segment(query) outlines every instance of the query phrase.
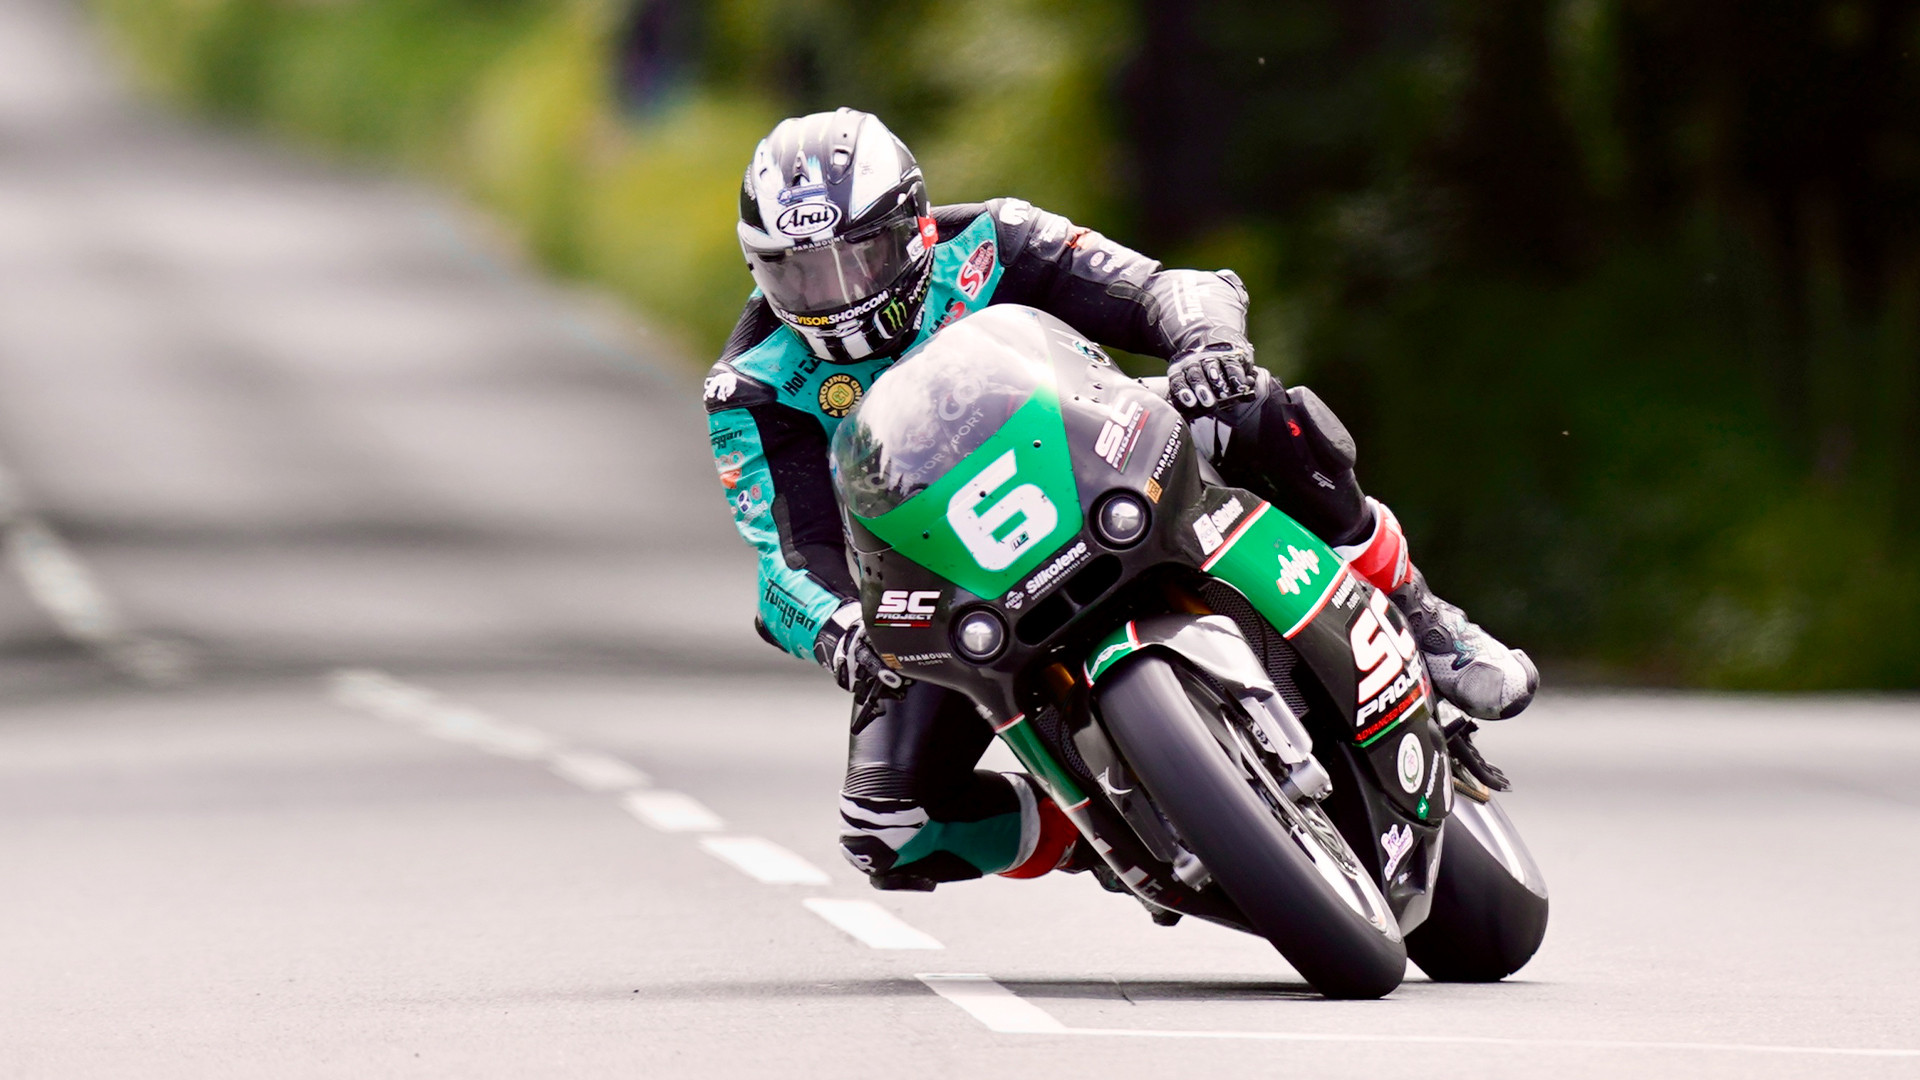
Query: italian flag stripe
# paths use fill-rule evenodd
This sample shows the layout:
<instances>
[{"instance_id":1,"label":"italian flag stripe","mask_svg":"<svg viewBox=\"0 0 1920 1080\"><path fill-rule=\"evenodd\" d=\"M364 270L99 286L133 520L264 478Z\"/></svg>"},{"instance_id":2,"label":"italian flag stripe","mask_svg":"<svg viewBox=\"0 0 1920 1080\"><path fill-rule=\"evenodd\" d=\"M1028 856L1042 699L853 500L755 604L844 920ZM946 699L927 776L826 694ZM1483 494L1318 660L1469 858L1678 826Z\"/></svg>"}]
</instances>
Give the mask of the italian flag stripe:
<instances>
[{"instance_id":1,"label":"italian flag stripe","mask_svg":"<svg viewBox=\"0 0 1920 1080\"><path fill-rule=\"evenodd\" d=\"M1398 720L1414 705L1426 699L1424 685L1417 688L1385 716L1355 736L1355 740L1362 746L1369 746L1385 735L1396 725Z\"/></svg>"},{"instance_id":2,"label":"italian flag stripe","mask_svg":"<svg viewBox=\"0 0 1920 1080\"><path fill-rule=\"evenodd\" d=\"M1341 581L1348 574L1348 567L1344 563L1323 591L1319 599L1312 608L1288 630L1283 635L1286 639L1291 639L1313 620L1327 604L1335 593Z\"/></svg>"},{"instance_id":3,"label":"italian flag stripe","mask_svg":"<svg viewBox=\"0 0 1920 1080\"><path fill-rule=\"evenodd\" d=\"M1202 564L1201 571L1207 571L1231 550L1250 526L1267 512L1271 505L1262 501L1257 508L1249 514L1227 535L1219 549Z\"/></svg>"}]
</instances>

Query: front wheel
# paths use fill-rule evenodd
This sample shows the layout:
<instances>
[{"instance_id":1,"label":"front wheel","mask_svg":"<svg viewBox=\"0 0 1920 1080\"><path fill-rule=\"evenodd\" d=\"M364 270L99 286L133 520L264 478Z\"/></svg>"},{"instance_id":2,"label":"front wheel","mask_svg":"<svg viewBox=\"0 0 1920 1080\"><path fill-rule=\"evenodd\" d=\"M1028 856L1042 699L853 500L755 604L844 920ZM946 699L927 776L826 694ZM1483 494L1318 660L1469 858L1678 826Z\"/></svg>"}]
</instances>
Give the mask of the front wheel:
<instances>
[{"instance_id":1,"label":"front wheel","mask_svg":"<svg viewBox=\"0 0 1920 1080\"><path fill-rule=\"evenodd\" d=\"M1155 804L1252 925L1324 996L1339 998L1378 998L1392 991L1404 978L1407 954L1395 920L1376 887L1317 804L1298 805L1273 796L1273 777L1258 774L1264 765L1247 755L1233 754L1215 731L1230 731L1228 707L1162 657L1150 654L1135 658L1101 683L1099 713L1111 737Z\"/></svg>"},{"instance_id":2,"label":"front wheel","mask_svg":"<svg viewBox=\"0 0 1920 1080\"><path fill-rule=\"evenodd\" d=\"M1531 959L1544 937L1549 907L1545 881L1514 827L1491 795L1484 801L1461 794L1445 824L1443 855L1429 918L1406 937L1410 957L1432 980L1446 982L1492 982L1512 975Z\"/></svg>"}]
</instances>

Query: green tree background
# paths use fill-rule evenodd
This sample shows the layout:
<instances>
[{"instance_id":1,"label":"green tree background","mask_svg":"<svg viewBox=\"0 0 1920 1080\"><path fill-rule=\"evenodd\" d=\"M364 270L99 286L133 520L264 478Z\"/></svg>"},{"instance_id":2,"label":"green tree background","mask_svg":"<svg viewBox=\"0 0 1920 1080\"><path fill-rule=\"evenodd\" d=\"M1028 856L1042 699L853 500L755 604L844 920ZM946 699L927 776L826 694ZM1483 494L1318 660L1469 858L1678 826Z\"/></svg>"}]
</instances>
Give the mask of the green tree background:
<instances>
[{"instance_id":1,"label":"green tree background","mask_svg":"<svg viewBox=\"0 0 1920 1080\"><path fill-rule=\"evenodd\" d=\"M1367 486L1396 507L1436 585L1567 677L1764 689L1920 686L1920 570L1920 15L1915 4L1842 0L1292 0L785 0L93 0L97 14L151 88L214 117L447 180L496 211L548 267L612 286L705 358L725 335L749 284L731 235L736 187L752 145L779 117L845 103L881 113L921 156L936 202L1016 194L1079 219L1170 263L1235 267L1250 284L1261 360L1288 380L1314 384L1357 432Z\"/></svg>"}]
</instances>

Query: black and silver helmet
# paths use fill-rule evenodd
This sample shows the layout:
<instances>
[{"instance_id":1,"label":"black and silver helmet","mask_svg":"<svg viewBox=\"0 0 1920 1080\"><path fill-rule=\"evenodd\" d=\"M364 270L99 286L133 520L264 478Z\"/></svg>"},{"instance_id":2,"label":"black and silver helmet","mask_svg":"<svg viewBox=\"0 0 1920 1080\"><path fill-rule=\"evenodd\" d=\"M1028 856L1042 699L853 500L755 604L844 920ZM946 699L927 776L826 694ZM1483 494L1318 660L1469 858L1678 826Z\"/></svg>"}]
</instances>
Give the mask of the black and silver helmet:
<instances>
[{"instance_id":1,"label":"black and silver helmet","mask_svg":"<svg viewBox=\"0 0 1920 1080\"><path fill-rule=\"evenodd\" d=\"M850 362L895 351L913 337L929 285L936 234L919 166L907 148L874 115L847 108L783 120L758 146L744 179L738 235L753 277L774 312L804 339L813 353L829 361Z\"/></svg>"}]
</instances>

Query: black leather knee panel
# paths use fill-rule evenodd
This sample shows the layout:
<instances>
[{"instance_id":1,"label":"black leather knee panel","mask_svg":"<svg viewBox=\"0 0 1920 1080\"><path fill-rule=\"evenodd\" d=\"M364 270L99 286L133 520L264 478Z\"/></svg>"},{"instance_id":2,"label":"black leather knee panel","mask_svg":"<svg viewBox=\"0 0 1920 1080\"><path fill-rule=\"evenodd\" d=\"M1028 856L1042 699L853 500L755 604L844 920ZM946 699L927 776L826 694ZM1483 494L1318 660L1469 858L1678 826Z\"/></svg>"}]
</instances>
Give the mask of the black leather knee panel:
<instances>
[{"instance_id":1,"label":"black leather knee panel","mask_svg":"<svg viewBox=\"0 0 1920 1080\"><path fill-rule=\"evenodd\" d=\"M1282 388L1276 379L1262 378L1258 396L1227 419L1231 431L1217 465L1227 482L1253 490L1331 544L1344 544L1370 527L1370 516L1352 466L1357 456L1352 436L1331 410L1308 388ZM1196 429L1196 446L1202 441Z\"/></svg>"},{"instance_id":2,"label":"black leather knee panel","mask_svg":"<svg viewBox=\"0 0 1920 1080\"><path fill-rule=\"evenodd\" d=\"M893 800L909 804L917 802L916 775L908 769L880 763L863 763L850 766L843 783L842 794L852 798L871 800Z\"/></svg>"},{"instance_id":3,"label":"black leather knee panel","mask_svg":"<svg viewBox=\"0 0 1920 1080\"><path fill-rule=\"evenodd\" d=\"M1315 454L1325 465L1337 470L1351 470L1357 461L1357 447L1351 434L1333 411L1311 389L1304 386L1296 386L1287 390L1290 418L1300 426L1302 434L1309 442Z\"/></svg>"},{"instance_id":4,"label":"black leather knee panel","mask_svg":"<svg viewBox=\"0 0 1920 1080\"><path fill-rule=\"evenodd\" d=\"M966 697L932 683L911 683L901 698L886 701L851 733L844 792L851 797L904 800L922 806L934 805L970 787L973 781L973 767L992 739L991 728L977 714Z\"/></svg>"}]
</instances>

